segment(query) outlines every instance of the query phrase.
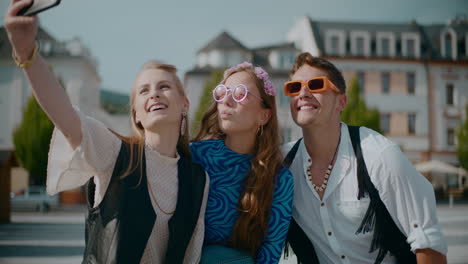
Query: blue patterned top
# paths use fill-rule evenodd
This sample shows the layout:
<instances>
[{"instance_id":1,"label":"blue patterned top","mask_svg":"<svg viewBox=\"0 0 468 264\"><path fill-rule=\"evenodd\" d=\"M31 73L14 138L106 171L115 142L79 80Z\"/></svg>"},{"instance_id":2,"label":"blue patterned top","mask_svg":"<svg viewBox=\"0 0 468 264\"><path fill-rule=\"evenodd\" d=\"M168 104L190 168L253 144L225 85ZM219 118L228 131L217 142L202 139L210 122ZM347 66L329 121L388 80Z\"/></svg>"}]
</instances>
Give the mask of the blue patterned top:
<instances>
[{"instance_id":1,"label":"blue patterned top","mask_svg":"<svg viewBox=\"0 0 468 264\"><path fill-rule=\"evenodd\" d=\"M210 186L206 210L205 221L205 244L221 243L229 241L234 225L238 218L238 201L243 189L243 182L250 168L252 155L241 154L236 153L226 147L223 140L217 139L210 139L191 143L190 147L193 161L200 164L210 176ZM277 176L277 183L274 190L272 206L272 210L269 221L267 235L264 239L263 243L258 252L256 263L278 263L281 255L284 242L286 238L292 212L293 200L293 177L289 170L282 168Z\"/></svg>"}]
</instances>

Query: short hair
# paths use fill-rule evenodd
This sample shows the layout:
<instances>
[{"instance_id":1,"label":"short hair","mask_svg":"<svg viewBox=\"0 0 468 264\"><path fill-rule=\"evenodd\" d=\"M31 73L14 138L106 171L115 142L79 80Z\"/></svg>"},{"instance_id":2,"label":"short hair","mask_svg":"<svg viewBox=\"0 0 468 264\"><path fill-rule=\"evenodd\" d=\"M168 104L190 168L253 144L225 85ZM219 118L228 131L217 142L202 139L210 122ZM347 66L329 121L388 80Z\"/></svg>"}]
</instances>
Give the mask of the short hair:
<instances>
[{"instance_id":1,"label":"short hair","mask_svg":"<svg viewBox=\"0 0 468 264\"><path fill-rule=\"evenodd\" d=\"M317 57L312 56L309 52L303 52L296 57L293 67L290 73L291 76L301 67L306 64L312 67L317 68L325 72L327 76L334 85L344 94L346 93L346 83L341 72L332 63L327 60L323 58Z\"/></svg>"}]
</instances>

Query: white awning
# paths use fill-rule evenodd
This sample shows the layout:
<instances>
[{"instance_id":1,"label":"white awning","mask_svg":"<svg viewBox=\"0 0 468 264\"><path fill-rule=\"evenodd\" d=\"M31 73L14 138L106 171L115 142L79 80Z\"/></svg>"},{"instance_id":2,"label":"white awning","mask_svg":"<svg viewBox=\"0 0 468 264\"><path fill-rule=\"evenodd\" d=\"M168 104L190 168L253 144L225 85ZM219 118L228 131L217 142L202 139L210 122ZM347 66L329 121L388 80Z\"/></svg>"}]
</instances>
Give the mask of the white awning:
<instances>
[{"instance_id":1,"label":"white awning","mask_svg":"<svg viewBox=\"0 0 468 264\"><path fill-rule=\"evenodd\" d=\"M440 161L441 160L429 160L431 161L422 162L415 165L415 167L419 172L424 173L432 172L447 173L451 173L461 175L468 175L467 171L460 167L456 167L448 163Z\"/></svg>"}]
</instances>

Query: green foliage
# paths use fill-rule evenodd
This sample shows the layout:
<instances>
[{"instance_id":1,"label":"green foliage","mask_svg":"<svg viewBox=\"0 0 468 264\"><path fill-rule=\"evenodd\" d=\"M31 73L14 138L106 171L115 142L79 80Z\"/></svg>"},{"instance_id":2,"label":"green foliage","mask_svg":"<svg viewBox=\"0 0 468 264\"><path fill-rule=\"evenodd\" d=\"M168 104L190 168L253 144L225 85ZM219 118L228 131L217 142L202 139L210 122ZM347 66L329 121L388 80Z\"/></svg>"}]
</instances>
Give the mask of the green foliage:
<instances>
[{"instance_id":1,"label":"green foliage","mask_svg":"<svg viewBox=\"0 0 468 264\"><path fill-rule=\"evenodd\" d=\"M22 123L13 131L13 141L15 148L15 153L19 163L30 173L30 185L41 185L45 184L47 170L48 154L50 142L54 126L47 116L42 110L33 96L28 101L23 116Z\"/></svg>"},{"instance_id":2,"label":"green foliage","mask_svg":"<svg viewBox=\"0 0 468 264\"><path fill-rule=\"evenodd\" d=\"M457 154L460 164L464 169L468 170L468 117L462 124L457 133ZM466 106L466 112L468 115L468 103Z\"/></svg>"},{"instance_id":3,"label":"green foliage","mask_svg":"<svg viewBox=\"0 0 468 264\"><path fill-rule=\"evenodd\" d=\"M198 131L202 118L206 111L209 107L213 101L212 96L212 90L222 81L223 77L223 71L213 71L210 76L210 77L206 82L204 86L202 95L201 95L198 107L191 125L191 130L192 134Z\"/></svg>"},{"instance_id":4,"label":"green foliage","mask_svg":"<svg viewBox=\"0 0 468 264\"><path fill-rule=\"evenodd\" d=\"M364 126L372 129L380 133L381 133L380 124L380 115L379 111L375 108L370 110L366 105L364 98L360 95L360 89L358 80L356 77L351 80L351 84L348 90L347 95L347 105L341 114L341 118L343 122L349 125L360 126Z\"/></svg>"}]
</instances>

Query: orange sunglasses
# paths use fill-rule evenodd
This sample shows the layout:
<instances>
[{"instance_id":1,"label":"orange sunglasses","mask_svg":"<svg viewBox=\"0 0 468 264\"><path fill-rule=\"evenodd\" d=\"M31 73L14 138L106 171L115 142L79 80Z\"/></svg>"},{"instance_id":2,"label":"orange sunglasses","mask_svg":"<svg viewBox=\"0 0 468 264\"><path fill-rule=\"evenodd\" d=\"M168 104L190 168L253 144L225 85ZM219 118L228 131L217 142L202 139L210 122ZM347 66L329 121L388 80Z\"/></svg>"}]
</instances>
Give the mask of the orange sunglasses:
<instances>
[{"instance_id":1,"label":"orange sunglasses","mask_svg":"<svg viewBox=\"0 0 468 264\"><path fill-rule=\"evenodd\" d=\"M299 94L303 86L306 86L311 93L319 93L323 92L327 89L331 89L333 91L337 93L341 93L341 91L335 87L333 83L325 76L317 77L304 81L298 81L300 80L293 81L289 81L284 84L284 92L286 96L295 96Z\"/></svg>"}]
</instances>

